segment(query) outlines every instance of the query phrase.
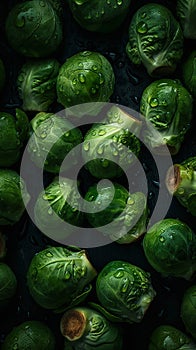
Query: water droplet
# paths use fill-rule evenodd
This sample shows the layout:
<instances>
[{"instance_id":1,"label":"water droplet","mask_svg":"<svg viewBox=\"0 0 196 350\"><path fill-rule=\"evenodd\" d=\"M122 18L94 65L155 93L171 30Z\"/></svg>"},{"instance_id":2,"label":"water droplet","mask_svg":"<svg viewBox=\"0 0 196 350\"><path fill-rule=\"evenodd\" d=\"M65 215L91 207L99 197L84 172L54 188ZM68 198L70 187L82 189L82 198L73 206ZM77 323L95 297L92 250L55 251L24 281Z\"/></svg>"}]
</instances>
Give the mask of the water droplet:
<instances>
[{"instance_id":1,"label":"water droplet","mask_svg":"<svg viewBox=\"0 0 196 350\"><path fill-rule=\"evenodd\" d=\"M27 330L31 327L28 325L26 325L25 328Z\"/></svg>"},{"instance_id":2,"label":"water droplet","mask_svg":"<svg viewBox=\"0 0 196 350\"><path fill-rule=\"evenodd\" d=\"M138 96L131 96L132 101L137 104L139 104L139 100Z\"/></svg>"},{"instance_id":3,"label":"water droplet","mask_svg":"<svg viewBox=\"0 0 196 350\"><path fill-rule=\"evenodd\" d=\"M165 240L165 238L161 236L159 239L161 243L162 241L162 244Z\"/></svg>"},{"instance_id":4,"label":"water droplet","mask_svg":"<svg viewBox=\"0 0 196 350\"><path fill-rule=\"evenodd\" d=\"M117 5L121 6L123 2L121 1L123 0L117 0Z\"/></svg>"},{"instance_id":5,"label":"water droplet","mask_svg":"<svg viewBox=\"0 0 196 350\"><path fill-rule=\"evenodd\" d=\"M94 89L92 86L91 90L92 94L96 94L97 91L95 87Z\"/></svg>"},{"instance_id":6,"label":"water droplet","mask_svg":"<svg viewBox=\"0 0 196 350\"><path fill-rule=\"evenodd\" d=\"M97 154L102 155L104 151L104 145L100 145L97 150Z\"/></svg>"},{"instance_id":7,"label":"water droplet","mask_svg":"<svg viewBox=\"0 0 196 350\"><path fill-rule=\"evenodd\" d=\"M64 277L67 281L71 276L69 272L67 271L66 270Z\"/></svg>"},{"instance_id":8,"label":"water droplet","mask_svg":"<svg viewBox=\"0 0 196 350\"><path fill-rule=\"evenodd\" d=\"M72 83L74 85L78 84L77 83L77 79L75 78L73 78Z\"/></svg>"},{"instance_id":9,"label":"water droplet","mask_svg":"<svg viewBox=\"0 0 196 350\"><path fill-rule=\"evenodd\" d=\"M101 9L101 14L104 15L105 11L104 12L104 8Z\"/></svg>"},{"instance_id":10,"label":"water droplet","mask_svg":"<svg viewBox=\"0 0 196 350\"><path fill-rule=\"evenodd\" d=\"M102 129L98 132L98 135L102 136L106 134L106 131Z\"/></svg>"},{"instance_id":11,"label":"water droplet","mask_svg":"<svg viewBox=\"0 0 196 350\"><path fill-rule=\"evenodd\" d=\"M147 14L144 12L141 14L141 18L145 18Z\"/></svg>"},{"instance_id":12,"label":"water droplet","mask_svg":"<svg viewBox=\"0 0 196 350\"><path fill-rule=\"evenodd\" d=\"M153 108L158 106L159 104L158 100L156 99L158 98L151 98L150 102L150 106Z\"/></svg>"},{"instance_id":13,"label":"water droplet","mask_svg":"<svg viewBox=\"0 0 196 350\"><path fill-rule=\"evenodd\" d=\"M77 89L75 92L76 95L79 95L80 93L79 89L78 91Z\"/></svg>"},{"instance_id":14,"label":"water droplet","mask_svg":"<svg viewBox=\"0 0 196 350\"><path fill-rule=\"evenodd\" d=\"M145 34L147 32L148 28L146 23L142 21L138 23L137 26L137 32L141 34Z\"/></svg>"},{"instance_id":15,"label":"water droplet","mask_svg":"<svg viewBox=\"0 0 196 350\"><path fill-rule=\"evenodd\" d=\"M99 79L100 77L99 84L102 85L103 84L105 80L103 75L100 73L99 74Z\"/></svg>"},{"instance_id":16,"label":"water droplet","mask_svg":"<svg viewBox=\"0 0 196 350\"><path fill-rule=\"evenodd\" d=\"M47 257L53 257L53 253L51 253L50 251L45 254Z\"/></svg>"},{"instance_id":17,"label":"water droplet","mask_svg":"<svg viewBox=\"0 0 196 350\"><path fill-rule=\"evenodd\" d=\"M113 275L117 278L122 278L124 275L124 271L118 271Z\"/></svg>"},{"instance_id":18,"label":"water droplet","mask_svg":"<svg viewBox=\"0 0 196 350\"><path fill-rule=\"evenodd\" d=\"M119 153L117 149L115 147L112 152L112 153L114 156L118 156Z\"/></svg>"},{"instance_id":19,"label":"water droplet","mask_svg":"<svg viewBox=\"0 0 196 350\"><path fill-rule=\"evenodd\" d=\"M94 71L97 71L98 67L95 65L93 65L92 68Z\"/></svg>"},{"instance_id":20,"label":"water droplet","mask_svg":"<svg viewBox=\"0 0 196 350\"><path fill-rule=\"evenodd\" d=\"M13 344L12 348L13 350L17 350L18 348L18 343L14 343L16 344Z\"/></svg>"},{"instance_id":21,"label":"water droplet","mask_svg":"<svg viewBox=\"0 0 196 350\"><path fill-rule=\"evenodd\" d=\"M42 139L46 138L47 134L45 131L43 131L40 136Z\"/></svg>"},{"instance_id":22,"label":"water droplet","mask_svg":"<svg viewBox=\"0 0 196 350\"><path fill-rule=\"evenodd\" d=\"M111 3L111 1L109 0L107 0L107 4L110 5Z\"/></svg>"},{"instance_id":23,"label":"water droplet","mask_svg":"<svg viewBox=\"0 0 196 350\"><path fill-rule=\"evenodd\" d=\"M127 291L128 287L128 283L124 283L126 284L122 285L121 290L122 293L125 293Z\"/></svg>"},{"instance_id":24,"label":"water droplet","mask_svg":"<svg viewBox=\"0 0 196 350\"><path fill-rule=\"evenodd\" d=\"M77 207L72 207L72 212L76 212L78 209Z\"/></svg>"},{"instance_id":25,"label":"water droplet","mask_svg":"<svg viewBox=\"0 0 196 350\"><path fill-rule=\"evenodd\" d=\"M160 183L158 181L154 180L152 181L155 187L160 188Z\"/></svg>"},{"instance_id":26,"label":"water droplet","mask_svg":"<svg viewBox=\"0 0 196 350\"><path fill-rule=\"evenodd\" d=\"M17 342L18 340L17 336L16 338L15 336L14 341Z\"/></svg>"},{"instance_id":27,"label":"water droplet","mask_svg":"<svg viewBox=\"0 0 196 350\"><path fill-rule=\"evenodd\" d=\"M80 83L85 83L86 79L84 74L80 73L78 76Z\"/></svg>"},{"instance_id":28,"label":"water droplet","mask_svg":"<svg viewBox=\"0 0 196 350\"><path fill-rule=\"evenodd\" d=\"M69 131L65 133L65 137L66 137L70 136L70 132Z\"/></svg>"},{"instance_id":29,"label":"water droplet","mask_svg":"<svg viewBox=\"0 0 196 350\"><path fill-rule=\"evenodd\" d=\"M130 196L127 201L128 206L129 205L133 205L135 203L134 198L133 200Z\"/></svg>"},{"instance_id":30,"label":"water droplet","mask_svg":"<svg viewBox=\"0 0 196 350\"><path fill-rule=\"evenodd\" d=\"M184 194L184 188L180 187L177 191L177 193L181 195L182 194Z\"/></svg>"},{"instance_id":31,"label":"water droplet","mask_svg":"<svg viewBox=\"0 0 196 350\"><path fill-rule=\"evenodd\" d=\"M50 207L48 210L48 214L51 215L52 215L53 211L54 210Z\"/></svg>"},{"instance_id":32,"label":"water droplet","mask_svg":"<svg viewBox=\"0 0 196 350\"><path fill-rule=\"evenodd\" d=\"M83 67L83 63L81 62L79 62L78 67L81 68Z\"/></svg>"},{"instance_id":33,"label":"water droplet","mask_svg":"<svg viewBox=\"0 0 196 350\"><path fill-rule=\"evenodd\" d=\"M16 26L20 28L23 27L24 27L25 23L25 19L23 15L22 14L18 14L17 18L16 19L16 23L15 21Z\"/></svg>"},{"instance_id":34,"label":"water droplet","mask_svg":"<svg viewBox=\"0 0 196 350\"><path fill-rule=\"evenodd\" d=\"M164 100L160 103L164 106L167 106L168 104L166 100Z\"/></svg>"},{"instance_id":35,"label":"water droplet","mask_svg":"<svg viewBox=\"0 0 196 350\"><path fill-rule=\"evenodd\" d=\"M42 198L45 200L48 200L48 195L47 194L43 194Z\"/></svg>"}]
</instances>

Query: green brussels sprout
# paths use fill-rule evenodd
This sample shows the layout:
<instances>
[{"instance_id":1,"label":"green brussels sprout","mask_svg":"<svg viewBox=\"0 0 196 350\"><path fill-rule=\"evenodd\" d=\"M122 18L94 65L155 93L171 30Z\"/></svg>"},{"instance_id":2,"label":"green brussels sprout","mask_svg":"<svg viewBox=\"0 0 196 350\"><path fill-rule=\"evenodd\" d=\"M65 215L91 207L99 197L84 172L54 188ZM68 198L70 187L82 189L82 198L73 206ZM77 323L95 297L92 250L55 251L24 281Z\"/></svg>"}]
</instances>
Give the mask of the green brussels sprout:
<instances>
[{"instance_id":1,"label":"green brussels sprout","mask_svg":"<svg viewBox=\"0 0 196 350\"><path fill-rule=\"evenodd\" d=\"M3 61L0 59L0 90L1 92L5 84L5 69Z\"/></svg>"},{"instance_id":2,"label":"green brussels sprout","mask_svg":"<svg viewBox=\"0 0 196 350\"><path fill-rule=\"evenodd\" d=\"M76 307L72 309L65 312L61 318L60 327L62 335L65 337L65 350L67 349L78 350L82 349L89 350L95 349L100 350L122 350L122 333L120 328L113 324L108 320L100 313L92 309L85 307Z\"/></svg>"},{"instance_id":3,"label":"green brussels sprout","mask_svg":"<svg viewBox=\"0 0 196 350\"><path fill-rule=\"evenodd\" d=\"M184 83L186 87L190 92L194 99L195 97L196 99L196 50L194 50L188 57L186 61L184 62L183 66L183 70L182 74Z\"/></svg>"},{"instance_id":4,"label":"green brussels sprout","mask_svg":"<svg viewBox=\"0 0 196 350\"><path fill-rule=\"evenodd\" d=\"M158 327L152 332L150 339L148 350L195 350L196 346L193 342L188 336L178 329L173 326L169 325L162 325Z\"/></svg>"},{"instance_id":5,"label":"green brussels sprout","mask_svg":"<svg viewBox=\"0 0 196 350\"><path fill-rule=\"evenodd\" d=\"M30 1L26 1L15 5L11 10L6 20L6 33L9 43L14 50L23 55L29 57L47 57L56 51L62 40L62 24L59 16L49 1L45 0L32 0Z\"/></svg>"},{"instance_id":6,"label":"green brussels sprout","mask_svg":"<svg viewBox=\"0 0 196 350\"><path fill-rule=\"evenodd\" d=\"M192 336L192 337L196 339L196 284L187 289L184 294L181 305L181 317L184 324L186 328L187 332L189 332Z\"/></svg>"},{"instance_id":7,"label":"green brussels sprout","mask_svg":"<svg viewBox=\"0 0 196 350\"><path fill-rule=\"evenodd\" d=\"M7 250L6 245L6 239L4 233L3 235L1 231L0 233L0 260L4 259L6 255Z\"/></svg>"},{"instance_id":8,"label":"green brussels sprout","mask_svg":"<svg viewBox=\"0 0 196 350\"><path fill-rule=\"evenodd\" d=\"M143 242L143 246L145 255L148 261L155 270L165 276L180 277L190 281L196 270L196 236L189 226L177 219L170 218L166 218L155 223L147 232L144 237Z\"/></svg>"},{"instance_id":9,"label":"green brussels sprout","mask_svg":"<svg viewBox=\"0 0 196 350\"><path fill-rule=\"evenodd\" d=\"M168 169L166 176L166 185L169 192L176 197L181 204L193 215L196 216L196 156L194 157L190 157L185 160L180 164L175 164Z\"/></svg>"},{"instance_id":10,"label":"green brussels sprout","mask_svg":"<svg viewBox=\"0 0 196 350\"><path fill-rule=\"evenodd\" d=\"M31 60L24 64L21 69L18 76L17 80L17 84L20 98L21 98L23 103L22 106L23 110L28 111L47 111L50 105L55 101L56 97L56 84L57 76L59 71L60 63L55 59L39 59L35 61Z\"/></svg>"},{"instance_id":11,"label":"green brussels sprout","mask_svg":"<svg viewBox=\"0 0 196 350\"><path fill-rule=\"evenodd\" d=\"M16 349L27 350L31 349L32 350L55 350L55 338L52 332L49 327L42 322L33 320L29 320L19 324L19 325L14 327L6 337L1 349L4 350Z\"/></svg>"},{"instance_id":12,"label":"green brussels sprout","mask_svg":"<svg viewBox=\"0 0 196 350\"><path fill-rule=\"evenodd\" d=\"M21 109L16 109L15 117L9 113L4 112L0 112L0 167L9 167L16 163L20 158L23 146L29 135L29 121L25 113Z\"/></svg>"},{"instance_id":13,"label":"green brussels sprout","mask_svg":"<svg viewBox=\"0 0 196 350\"><path fill-rule=\"evenodd\" d=\"M56 232L59 228L59 221L60 219L68 223L73 226L82 226L84 217L81 206L80 201L80 195L75 186L75 182L74 180L62 177L59 179L57 176L48 186L45 190L40 193L35 204L34 211L34 215L35 221L38 227L44 232L49 232L49 228L55 232L55 236L57 239L57 232ZM65 234L68 234L67 229L65 229ZM69 235L71 232L71 227L70 229Z\"/></svg>"},{"instance_id":14,"label":"green brussels sprout","mask_svg":"<svg viewBox=\"0 0 196 350\"><path fill-rule=\"evenodd\" d=\"M97 189L97 185L94 185L89 188L85 196L85 200L91 203L91 208L93 212L86 214L88 220L90 224L105 235L109 235L112 240L116 240L117 242L122 244L126 243L130 243L138 239L146 230L148 215L147 201L146 197L142 192L138 192L130 194L123 186L116 183L111 184L113 185L103 185L98 194ZM102 205L104 210L100 210Z\"/></svg>"},{"instance_id":15,"label":"green brussels sprout","mask_svg":"<svg viewBox=\"0 0 196 350\"><path fill-rule=\"evenodd\" d=\"M97 52L82 51L67 59L64 64L60 67L59 74L57 78L57 90L58 102L62 104L64 107L68 107L79 104L87 102L107 102L112 94L114 89L115 79L113 69L110 63L104 56Z\"/></svg>"},{"instance_id":16,"label":"green brussels sprout","mask_svg":"<svg viewBox=\"0 0 196 350\"><path fill-rule=\"evenodd\" d=\"M156 293L153 288L151 283L150 274L142 269L125 261L112 261L107 264L104 267L98 275L96 282L96 288L97 296L101 304L100 310L104 311L105 307L107 317L116 317L116 321L126 322L131 323L135 322L137 323L141 322Z\"/></svg>"},{"instance_id":17,"label":"green brussels sprout","mask_svg":"<svg viewBox=\"0 0 196 350\"><path fill-rule=\"evenodd\" d=\"M26 189L25 182L16 171L12 170L4 169L0 169L0 225L12 225L19 221L25 209L25 205L29 202L30 197Z\"/></svg>"},{"instance_id":18,"label":"green brussels sprout","mask_svg":"<svg viewBox=\"0 0 196 350\"><path fill-rule=\"evenodd\" d=\"M194 39L196 39L196 20L195 22L196 14L196 1L194 0L177 0L177 4L176 8L177 12L177 16L181 25L183 32L185 38Z\"/></svg>"},{"instance_id":19,"label":"green brussels sprout","mask_svg":"<svg viewBox=\"0 0 196 350\"><path fill-rule=\"evenodd\" d=\"M147 144L157 153L162 153L166 149L162 146L166 144L169 150L172 155L178 153L186 133L190 127L190 123L192 118L192 112L193 102L192 97L188 91L182 85L178 80L166 79L161 79L151 83L150 85L145 88L142 95L140 105L140 110L144 117L146 122L146 128L144 132L144 137Z\"/></svg>"},{"instance_id":20,"label":"green brussels sprout","mask_svg":"<svg viewBox=\"0 0 196 350\"><path fill-rule=\"evenodd\" d=\"M15 294L16 293L17 285L17 281L14 273L10 267L7 264L0 262L0 310L4 309L9 303Z\"/></svg>"},{"instance_id":21,"label":"green brussels sprout","mask_svg":"<svg viewBox=\"0 0 196 350\"><path fill-rule=\"evenodd\" d=\"M82 154L86 164L85 166L92 175L98 178L110 178L122 176L124 170L134 164L140 152L140 142L134 132L138 134L141 128L141 121L140 121L129 115L118 107L114 106L109 111L106 118L103 122L93 124L91 128L87 132L84 139Z\"/></svg>"},{"instance_id":22,"label":"green brussels sprout","mask_svg":"<svg viewBox=\"0 0 196 350\"><path fill-rule=\"evenodd\" d=\"M117 0L119 1L113 0L109 1L105 0L101 1L97 0L68 0L69 5L74 18L81 26L87 30L95 32L101 32L106 33L111 32L119 28L126 16L128 12L130 6L131 0Z\"/></svg>"},{"instance_id":23,"label":"green brussels sprout","mask_svg":"<svg viewBox=\"0 0 196 350\"><path fill-rule=\"evenodd\" d=\"M138 9L132 18L129 29L129 40L126 47L127 54L132 63L138 65L142 63L145 67L149 75L155 77L167 76L171 74L175 71L177 63L180 61L183 53L183 35L181 27L174 17L171 11L163 5L154 3L149 3Z\"/></svg>"},{"instance_id":24,"label":"green brussels sprout","mask_svg":"<svg viewBox=\"0 0 196 350\"><path fill-rule=\"evenodd\" d=\"M92 287L90 283L95 277L97 273L88 259L84 250L74 252L64 247L49 247L36 254L32 259L27 272L27 284L31 295L38 304L44 308L53 310L56 312L62 312L71 307L77 305L85 299L90 292Z\"/></svg>"},{"instance_id":25,"label":"green brussels sprout","mask_svg":"<svg viewBox=\"0 0 196 350\"><path fill-rule=\"evenodd\" d=\"M75 127L65 118L57 114L57 115L51 114L53 113L39 112L31 121L31 125L33 133L28 143L28 151L32 160L38 167L43 168L47 171L53 173L59 173L60 169L64 171L71 168L74 164L75 166L77 161L77 156L79 153L79 148L73 148L82 142L82 134L79 128ZM63 162L64 158L70 152L72 156L69 162ZM60 166L63 161L62 167Z\"/></svg>"}]
</instances>

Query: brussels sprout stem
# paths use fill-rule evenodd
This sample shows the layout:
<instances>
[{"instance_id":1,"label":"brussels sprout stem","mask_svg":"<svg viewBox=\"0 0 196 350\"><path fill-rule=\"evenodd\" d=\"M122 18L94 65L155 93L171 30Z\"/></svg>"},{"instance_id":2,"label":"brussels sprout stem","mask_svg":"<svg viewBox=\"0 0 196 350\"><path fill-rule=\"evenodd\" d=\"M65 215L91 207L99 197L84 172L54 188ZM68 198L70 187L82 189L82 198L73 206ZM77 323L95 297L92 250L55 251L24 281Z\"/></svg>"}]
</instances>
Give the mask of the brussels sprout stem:
<instances>
[{"instance_id":1,"label":"brussels sprout stem","mask_svg":"<svg viewBox=\"0 0 196 350\"><path fill-rule=\"evenodd\" d=\"M69 310L62 316L60 324L60 328L62 335L70 341L74 341L80 339L84 333L84 332L86 328L86 318L84 313L80 310Z\"/></svg>"}]
</instances>

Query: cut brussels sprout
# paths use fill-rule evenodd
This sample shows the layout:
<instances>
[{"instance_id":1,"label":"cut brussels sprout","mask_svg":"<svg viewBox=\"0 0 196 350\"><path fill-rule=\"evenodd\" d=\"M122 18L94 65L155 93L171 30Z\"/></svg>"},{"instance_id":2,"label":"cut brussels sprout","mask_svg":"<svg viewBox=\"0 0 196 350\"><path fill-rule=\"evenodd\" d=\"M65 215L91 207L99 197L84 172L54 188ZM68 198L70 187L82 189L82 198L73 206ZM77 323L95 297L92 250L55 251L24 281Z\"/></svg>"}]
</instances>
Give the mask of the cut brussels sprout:
<instances>
[{"instance_id":1,"label":"cut brussels sprout","mask_svg":"<svg viewBox=\"0 0 196 350\"><path fill-rule=\"evenodd\" d=\"M57 80L57 90L58 102L61 103L64 107L68 107L83 103L90 102L107 102L112 94L114 89L115 78L114 74L113 69L110 63L104 56L97 52L82 51L67 59L63 65L61 66Z\"/></svg>"},{"instance_id":2,"label":"cut brussels sprout","mask_svg":"<svg viewBox=\"0 0 196 350\"><path fill-rule=\"evenodd\" d=\"M160 154L165 151L164 145L167 145L171 154L174 155L178 152L184 139L185 135L190 127L192 116L193 99L189 92L182 85L178 80L166 79L162 79L155 81L145 88L142 95L140 105L140 110L145 119L146 127L144 130L144 137L146 142L153 151Z\"/></svg>"},{"instance_id":3,"label":"cut brussels sprout","mask_svg":"<svg viewBox=\"0 0 196 350\"><path fill-rule=\"evenodd\" d=\"M52 5L52 1L42 0L33 0L31 1L27 1L17 4L13 7L8 15L6 22L6 32L9 43L14 50L23 55L29 57L46 57L54 53L58 48L62 40L62 25L60 17L58 13Z\"/></svg>"},{"instance_id":4,"label":"cut brussels sprout","mask_svg":"<svg viewBox=\"0 0 196 350\"><path fill-rule=\"evenodd\" d=\"M9 303L14 296L16 292L17 284L16 276L12 270L7 264L0 262L0 310L3 310Z\"/></svg>"},{"instance_id":5,"label":"cut brussels sprout","mask_svg":"<svg viewBox=\"0 0 196 350\"><path fill-rule=\"evenodd\" d=\"M78 350L82 349L89 350L95 349L100 350L122 350L122 330L120 327L113 324L108 320L100 313L92 309L85 307L76 307L72 309L67 311L63 315L61 319L60 326L62 335L66 338L64 350L69 349Z\"/></svg>"},{"instance_id":6,"label":"cut brussels sprout","mask_svg":"<svg viewBox=\"0 0 196 350\"><path fill-rule=\"evenodd\" d=\"M56 97L56 81L60 66L60 65L56 59L41 59L35 61L31 60L24 64L21 69L18 76L17 80L17 84L20 98L22 99L22 106L23 110L28 111L47 111L50 105L55 101Z\"/></svg>"},{"instance_id":7,"label":"cut brussels sprout","mask_svg":"<svg viewBox=\"0 0 196 350\"><path fill-rule=\"evenodd\" d=\"M182 75L184 83L186 87L190 92L194 99L196 98L196 50L194 50L188 57L186 61L184 62L183 66L183 70Z\"/></svg>"},{"instance_id":8,"label":"cut brussels sprout","mask_svg":"<svg viewBox=\"0 0 196 350\"><path fill-rule=\"evenodd\" d=\"M96 271L88 259L84 250L74 252L64 247L49 247L36 254L31 261L27 274L27 284L31 295L38 304L44 308L53 310L57 312L62 312L67 309L79 304L81 302L87 297L90 292L92 287L90 283L96 276Z\"/></svg>"},{"instance_id":9,"label":"cut brussels sprout","mask_svg":"<svg viewBox=\"0 0 196 350\"><path fill-rule=\"evenodd\" d=\"M152 3L148 3L138 9L132 18L129 29L129 40L126 49L127 54L132 63L139 65L142 63L150 76L157 77L167 76L171 74L175 71L177 63L180 61L183 53L183 35L181 27L174 17L171 11L166 7L160 4Z\"/></svg>"},{"instance_id":10,"label":"cut brussels sprout","mask_svg":"<svg viewBox=\"0 0 196 350\"><path fill-rule=\"evenodd\" d=\"M188 333L190 333L193 338L196 339L196 284L194 284L194 285L188 288L185 292L182 300L181 307L181 317L184 324Z\"/></svg>"},{"instance_id":11,"label":"cut brussels sprout","mask_svg":"<svg viewBox=\"0 0 196 350\"><path fill-rule=\"evenodd\" d=\"M145 235L143 240L143 244L144 252L148 261L156 271L160 273L164 276L168 276L179 277L189 280L193 277L196 270L196 236L189 226L177 219L170 218L166 218L156 223L149 229Z\"/></svg>"},{"instance_id":12,"label":"cut brussels sprout","mask_svg":"<svg viewBox=\"0 0 196 350\"><path fill-rule=\"evenodd\" d=\"M176 6L177 14L178 18L183 30L184 37L187 38L192 39L196 39L196 20L195 22L196 14L196 1L194 0L177 0L177 8Z\"/></svg>"}]
</instances>

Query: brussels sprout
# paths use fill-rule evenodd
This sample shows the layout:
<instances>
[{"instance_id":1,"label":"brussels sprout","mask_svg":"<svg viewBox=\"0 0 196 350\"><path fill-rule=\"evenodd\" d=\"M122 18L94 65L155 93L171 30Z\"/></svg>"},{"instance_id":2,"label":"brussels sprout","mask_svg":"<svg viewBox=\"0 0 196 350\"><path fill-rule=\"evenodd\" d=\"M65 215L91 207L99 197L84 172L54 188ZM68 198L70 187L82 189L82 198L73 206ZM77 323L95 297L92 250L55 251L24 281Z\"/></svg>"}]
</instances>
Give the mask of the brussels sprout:
<instances>
[{"instance_id":1,"label":"brussels sprout","mask_svg":"<svg viewBox=\"0 0 196 350\"><path fill-rule=\"evenodd\" d=\"M7 264L0 262L0 310L4 309L9 303L11 299L12 299L16 292L17 285L17 281L14 273L10 267Z\"/></svg>"},{"instance_id":2,"label":"brussels sprout","mask_svg":"<svg viewBox=\"0 0 196 350\"><path fill-rule=\"evenodd\" d=\"M180 61L183 53L183 34L180 26L169 9L160 4L153 3L149 3L138 9L132 18L129 29L129 40L126 49L127 54L132 63L138 65L142 63L145 67L149 75L155 77L167 76L175 71L177 63Z\"/></svg>"},{"instance_id":3,"label":"brussels sprout","mask_svg":"<svg viewBox=\"0 0 196 350\"><path fill-rule=\"evenodd\" d=\"M180 164L176 164L168 169L166 177L166 185L170 194L174 195L183 206L187 208L192 215L196 216L196 156L194 157L190 157L185 160Z\"/></svg>"},{"instance_id":4,"label":"brussels sprout","mask_svg":"<svg viewBox=\"0 0 196 350\"><path fill-rule=\"evenodd\" d=\"M76 307L70 310L69 310L64 313L61 319L60 326L62 335L66 338L65 343L65 350L67 349L78 350L82 349L89 350L95 349L100 350L122 350L122 336L121 329L115 325L114 325L98 312L92 309L85 307Z\"/></svg>"},{"instance_id":5,"label":"brussels sprout","mask_svg":"<svg viewBox=\"0 0 196 350\"><path fill-rule=\"evenodd\" d=\"M156 271L160 273L165 276L171 276L185 278L186 280L190 280L194 274L196 270L196 236L189 226L177 219L168 218L159 221L152 226L145 235L143 240L143 244L144 252L148 261Z\"/></svg>"},{"instance_id":6,"label":"brussels sprout","mask_svg":"<svg viewBox=\"0 0 196 350\"><path fill-rule=\"evenodd\" d=\"M57 78L57 90L58 102L61 103L64 107L68 107L79 104L87 102L107 102L112 94L114 89L115 78L114 74L113 69L110 63L104 56L96 52L84 51L78 53L71 57L67 59L60 69L59 74Z\"/></svg>"},{"instance_id":7,"label":"brussels sprout","mask_svg":"<svg viewBox=\"0 0 196 350\"><path fill-rule=\"evenodd\" d=\"M140 152L140 142L134 133L139 134L141 127L141 121L138 120L124 112L119 108L114 106L109 111L106 119L101 123L94 124L86 134L84 138L83 149L83 158L86 164L85 166L92 175L98 178L111 178L121 176L124 170L133 164L134 164Z\"/></svg>"},{"instance_id":8,"label":"brussels sprout","mask_svg":"<svg viewBox=\"0 0 196 350\"><path fill-rule=\"evenodd\" d=\"M17 84L20 98L21 98L23 103L22 108L26 111L47 111L50 105L55 101L56 95L56 81L59 70L60 65L56 59L40 59L35 61L31 60L23 65L17 79Z\"/></svg>"},{"instance_id":9,"label":"brussels sprout","mask_svg":"<svg viewBox=\"0 0 196 350\"><path fill-rule=\"evenodd\" d=\"M196 50L194 50L188 57L186 61L184 62L183 66L183 70L182 74L184 83L186 87L190 92L192 94L193 98L196 98Z\"/></svg>"},{"instance_id":10,"label":"brussels sprout","mask_svg":"<svg viewBox=\"0 0 196 350\"><path fill-rule=\"evenodd\" d=\"M14 327L6 337L4 342L2 346L2 350L18 349L25 350L55 350L55 338L52 332L48 326L43 323L39 321L32 320L30 321L26 321Z\"/></svg>"},{"instance_id":11,"label":"brussels sprout","mask_svg":"<svg viewBox=\"0 0 196 350\"><path fill-rule=\"evenodd\" d=\"M136 266L124 261L112 261L105 265L104 267L98 275L96 283L96 288L97 296L103 308L99 308L104 312L104 307L106 310L106 315L109 317L116 316L116 320L131 323L135 322L137 323L141 322L149 306L156 294L152 286L149 273Z\"/></svg>"},{"instance_id":12,"label":"brussels sprout","mask_svg":"<svg viewBox=\"0 0 196 350\"><path fill-rule=\"evenodd\" d=\"M187 332L189 332L192 336L192 337L196 339L196 284L187 289L184 294L181 305L181 317L184 324L186 328Z\"/></svg>"},{"instance_id":13,"label":"brussels sprout","mask_svg":"<svg viewBox=\"0 0 196 350\"><path fill-rule=\"evenodd\" d=\"M30 0L32 1L27 1L17 4L13 7L8 15L6 22L6 33L9 43L15 51L23 55L29 57L47 57L56 51L62 40L62 24L59 16L49 1L45 0Z\"/></svg>"},{"instance_id":14,"label":"brussels sprout","mask_svg":"<svg viewBox=\"0 0 196 350\"><path fill-rule=\"evenodd\" d=\"M6 247L6 240L5 235L0 232L0 260L4 259L4 258L6 255L7 248Z\"/></svg>"},{"instance_id":15,"label":"brussels sprout","mask_svg":"<svg viewBox=\"0 0 196 350\"><path fill-rule=\"evenodd\" d=\"M85 196L85 200L91 202L92 213L86 214L89 222L93 227L95 227L104 234L109 235L112 240L115 240L119 243L130 243L138 239L146 230L148 214L147 201L146 197L142 192L138 192L131 194L121 185L114 183L112 184L103 186L98 193L96 185L91 186L88 190ZM105 209L100 211L102 205ZM114 196L112 195L114 190Z\"/></svg>"},{"instance_id":16,"label":"brussels sprout","mask_svg":"<svg viewBox=\"0 0 196 350\"><path fill-rule=\"evenodd\" d=\"M47 232L48 227L55 232L55 237L57 237L57 232L56 232L59 228L59 220L61 219L66 222L74 226L81 226L83 223L84 214L83 214L80 202L80 195L77 191L74 180L62 177L61 179L57 178L54 179L45 190L40 193L35 204L34 211L35 222L38 226L43 232Z\"/></svg>"},{"instance_id":17,"label":"brussels sprout","mask_svg":"<svg viewBox=\"0 0 196 350\"><path fill-rule=\"evenodd\" d=\"M33 133L34 132L29 140L28 147L28 151L32 160L38 167L43 168L47 171L53 173L59 173L60 169L64 171L70 168L77 163L77 156L79 153L79 148L73 148L82 142L82 134L80 130L72 125L69 121L65 118L59 115L55 115L51 113L39 112L31 121L31 125ZM69 162L63 162L64 158L70 151L72 156ZM62 167L60 166L63 161Z\"/></svg>"},{"instance_id":18,"label":"brussels sprout","mask_svg":"<svg viewBox=\"0 0 196 350\"><path fill-rule=\"evenodd\" d=\"M12 225L19 221L25 209L25 205L29 202L30 197L26 189L25 183L18 173L13 170L0 169L0 225Z\"/></svg>"},{"instance_id":19,"label":"brussels sprout","mask_svg":"<svg viewBox=\"0 0 196 350\"><path fill-rule=\"evenodd\" d=\"M140 112L144 115L146 123L146 129L144 132L144 137L147 144L157 153L162 153L164 149L163 145L167 145L172 156L178 152L184 139L186 133L190 127L190 124L192 116L192 107L193 103L191 95L189 93L178 80L166 79L161 79L151 83L150 85L145 88L142 95L140 105ZM156 135L158 130L158 136Z\"/></svg>"},{"instance_id":20,"label":"brussels sprout","mask_svg":"<svg viewBox=\"0 0 196 350\"><path fill-rule=\"evenodd\" d=\"M188 336L178 329L170 325L161 325L154 330L150 338L150 342L149 345L148 350L195 350L196 346L193 342Z\"/></svg>"},{"instance_id":21,"label":"brussels sprout","mask_svg":"<svg viewBox=\"0 0 196 350\"><path fill-rule=\"evenodd\" d=\"M177 0L177 8L176 6L177 14L178 18L183 30L184 37L187 38L192 39L196 39L196 20L195 22L196 14L196 1L194 0Z\"/></svg>"},{"instance_id":22,"label":"brussels sprout","mask_svg":"<svg viewBox=\"0 0 196 350\"><path fill-rule=\"evenodd\" d=\"M70 8L75 20L84 28L90 31L99 32L111 32L117 29L121 25L127 14L130 6L131 0L122 0L118 1L114 0L109 1L103 0L104 1L92 0L68 0Z\"/></svg>"},{"instance_id":23,"label":"brussels sprout","mask_svg":"<svg viewBox=\"0 0 196 350\"><path fill-rule=\"evenodd\" d=\"M95 277L97 273L89 261L84 250L74 252L63 247L49 247L36 254L33 258L28 269L27 276L27 283L30 293L35 301L44 308L53 310L57 312L61 312L78 304L86 298L90 292L92 287L90 283Z\"/></svg>"},{"instance_id":24,"label":"brussels sprout","mask_svg":"<svg viewBox=\"0 0 196 350\"><path fill-rule=\"evenodd\" d=\"M19 159L21 155L22 148L29 135L29 122L27 117L25 113L20 109L16 109L16 113L15 116L11 115L10 113L0 112L0 167L9 167L16 163Z\"/></svg>"},{"instance_id":25,"label":"brussels sprout","mask_svg":"<svg viewBox=\"0 0 196 350\"><path fill-rule=\"evenodd\" d=\"M1 92L5 84L5 69L3 61L0 59L0 90Z\"/></svg>"}]
</instances>

